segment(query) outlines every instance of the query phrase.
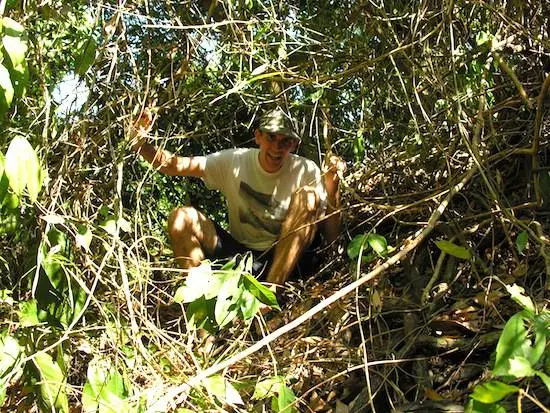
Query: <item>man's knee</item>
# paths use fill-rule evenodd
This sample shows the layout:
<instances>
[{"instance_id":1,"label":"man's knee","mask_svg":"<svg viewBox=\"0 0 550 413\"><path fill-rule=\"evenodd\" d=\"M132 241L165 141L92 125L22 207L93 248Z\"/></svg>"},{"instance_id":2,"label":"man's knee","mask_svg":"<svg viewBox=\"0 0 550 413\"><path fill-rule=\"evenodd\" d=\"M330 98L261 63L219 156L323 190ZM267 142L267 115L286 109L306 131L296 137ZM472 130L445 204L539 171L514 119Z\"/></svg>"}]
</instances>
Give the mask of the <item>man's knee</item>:
<instances>
[{"instance_id":1,"label":"man's knee","mask_svg":"<svg viewBox=\"0 0 550 413\"><path fill-rule=\"evenodd\" d=\"M314 188L310 186L305 186L294 192L289 209L293 209L314 217L316 216L320 205L319 196Z\"/></svg>"},{"instance_id":2,"label":"man's knee","mask_svg":"<svg viewBox=\"0 0 550 413\"><path fill-rule=\"evenodd\" d=\"M179 207L172 210L168 218L167 225L168 232L171 237L176 237L186 233L192 232L196 226L199 219L198 212L195 208L187 206L182 206L184 207Z\"/></svg>"}]
</instances>

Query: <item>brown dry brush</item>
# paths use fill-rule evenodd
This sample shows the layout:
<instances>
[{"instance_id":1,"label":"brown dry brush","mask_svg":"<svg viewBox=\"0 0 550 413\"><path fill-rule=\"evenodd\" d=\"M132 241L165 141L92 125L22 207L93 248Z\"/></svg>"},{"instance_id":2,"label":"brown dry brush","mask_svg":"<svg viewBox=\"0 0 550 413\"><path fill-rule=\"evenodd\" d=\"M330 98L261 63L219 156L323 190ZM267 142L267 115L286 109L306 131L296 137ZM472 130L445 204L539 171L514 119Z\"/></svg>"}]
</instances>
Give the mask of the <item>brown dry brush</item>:
<instances>
[{"instance_id":1,"label":"brown dry brush","mask_svg":"<svg viewBox=\"0 0 550 413\"><path fill-rule=\"evenodd\" d=\"M178 82L180 65L157 66L148 60L148 77L132 74L138 93L121 80L117 65L130 55L125 25L117 20L114 34L101 50L94 87L93 115L75 123L68 122L60 136L45 149L50 182L38 214L64 216L63 230L75 238L77 222L95 228L90 251L75 248L71 275L88 293L87 309L81 323L62 334L73 361L68 380L72 404L78 405L89 359L104 356L127 375L135 395L151 401L160 398L169 409L179 405L197 411L203 398L220 407L198 384L205 374L221 373L234 382L253 383L241 393L248 405L231 407L236 411L250 410L254 382L278 374L290 378L299 411L331 411L355 401L349 411L407 411L409 403L428 399L435 403L463 405L475 384L488 377L488 362L505 321L519 309L509 299L502 284L520 283L541 308L547 306L550 266L548 206L550 189L547 166L549 130L547 62L549 46L545 1L501 8L488 3L459 3L461 10L424 2L407 18L394 19L373 6L358 5L353 18L374 21L373 29L393 47L359 56L341 56L343 71L322 73L328 59L312 52L308 57L317 64L300 71L281 62L277 72L255 88L260 98L241 91L226 97L227 106L214 122L210 102L226 91L209 90L190 96L173 96L186 87ZM156 185L154 171L138 167L136 158L125 147L124 137L137 108L154 101L161 107L157 143L186 151L198 148L205 134L214 130L218 147L238 139L244 124L234 117L237 107L248 115L271 98L284 100L287 86L319 84L336 91L355 79L366 84L358 102L364 131L381 130L379 142L368 147L363 160L351 164L342 183L344 229L341 239L322 254L327 257L311 279L291 282L284 294L284 311L265 320L258 316L249 328L238 322L211 340L188 329L183 307L172 304L172 295L185 276L171 261L169 249L150 196ZM339 107L330 96L309 108L306 117L324 151L347 152L359 125L349 125L339 114L350 109L348 104ZM344 248L354 235L370 232L381 233L396 250L389 257L358 265L347 258ZM467 20L478 6L490 15L499 35L476 54L452 52L472 38ZM111 215L126 218L131 227L109 233L99 227L103 205ZM469 250L473 258L465 261L441 252L434 241L446 239ZM228 20L225 35L245 40L238 45L245 55L250 44L241 25ZM467 92L456 76L475 60L480 71ZM543 403L550 404L542 385L534 382L528 392ZM528 248L519 254L514 240L522 230L529 234ZM156 71L169 71L169 88L154 82ZM190 124L202 110L207 113L202 128ZM537 411L526 398L523 411ZM228 90L235 73L225 73ZM42 219L38 231L46 231L48 224ZM377 100L383 88L389 91Z\"/></svg>"}]
</instances>

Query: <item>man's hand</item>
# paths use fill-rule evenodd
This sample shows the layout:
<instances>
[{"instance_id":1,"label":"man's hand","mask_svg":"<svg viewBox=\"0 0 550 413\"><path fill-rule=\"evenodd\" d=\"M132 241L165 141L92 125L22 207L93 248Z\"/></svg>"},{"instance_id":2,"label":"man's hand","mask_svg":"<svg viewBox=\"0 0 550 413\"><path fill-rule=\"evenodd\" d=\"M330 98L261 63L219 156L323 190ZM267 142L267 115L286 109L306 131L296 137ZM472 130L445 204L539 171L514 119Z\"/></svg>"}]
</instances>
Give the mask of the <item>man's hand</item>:
<instances>
[{"instance_id":1,"label":"man's hand","mask_svg":"<svg viewBox=\"0 0 550 413\"><path fill-rule=\"evenodd\" d=\"M332 187L337 186L340 179L343 179L343 175L347 168L345 161L337 155L331 154L326 157L323 163L323 170L325 178L325 184L328 190L335 189Z\"/></svg>"},{"instance_id":2,"label":"man's hand","mask_svg":"<svg viewBox=\"0 0 550 413\"><path fill-rule=\"evenodd\" d=\"M141 114L137 121L131 126L129 140L130 145L133 150L138 151L145 142L145 138L148 133L151 129L154 122L153 114L149 109L145 109Z\"/></svg>"}]
</instances>

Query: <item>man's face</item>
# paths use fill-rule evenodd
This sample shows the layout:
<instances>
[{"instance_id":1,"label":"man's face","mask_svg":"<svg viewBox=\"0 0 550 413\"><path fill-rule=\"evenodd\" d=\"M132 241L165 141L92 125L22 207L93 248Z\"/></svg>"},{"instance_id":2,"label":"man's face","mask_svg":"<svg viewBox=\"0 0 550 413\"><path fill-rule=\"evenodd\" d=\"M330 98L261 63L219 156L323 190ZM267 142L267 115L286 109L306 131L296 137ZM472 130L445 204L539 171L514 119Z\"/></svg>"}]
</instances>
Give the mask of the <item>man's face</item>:
<instances>
[{"instance_id":1,"label":"man's face","mask_svg":"<svg viewBox=\"0 0 550 413\"><path fill-rule=\"evenodd\" d=\"M259 161L261 166L266 172L271 173L277 172L282 166L285 160L294 149L296 149L298 142L296 139L280 134L273 134L257 130L255 132L255 140L258 145L260 150L259 157Z\"/></svg>"}]
</instances>

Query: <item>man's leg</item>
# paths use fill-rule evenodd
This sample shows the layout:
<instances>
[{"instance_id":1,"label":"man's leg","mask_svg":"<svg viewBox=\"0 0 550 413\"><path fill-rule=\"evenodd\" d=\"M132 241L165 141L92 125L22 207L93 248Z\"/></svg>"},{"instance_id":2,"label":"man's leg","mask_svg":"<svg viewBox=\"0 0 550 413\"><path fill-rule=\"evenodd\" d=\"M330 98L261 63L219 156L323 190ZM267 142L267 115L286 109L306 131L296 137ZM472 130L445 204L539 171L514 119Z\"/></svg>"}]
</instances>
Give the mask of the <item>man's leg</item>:
<instances>
[{"instance_id":1,"label":"man's leg","mask_svg":"<svg viewBox=\"0 0 550 413\"><path fill-rule=\"evenodd\" d=\"M268 282L279 284L283 284L288 278L295 267L303 251L312 241L316 230L316 226L315 222L318 216L319 200L317 193L312 187L305 187L298 190L293 194L285 220L283 221L281 234L275 248L273 256L273 261L267 277Z\"/></svg>"},{"instance_id":2,"label":"man's leg","mask_svg":"<svg viewBox=\"0 0 550 413\"><path fill-rule=\"evenodd\" d=\"M205 256L214 253L218 239L214 223L202 213L191 207L186 206L174 209L169 216L167 226L175 258L181 268L186 269L193 267L198 266Z\"/></svg>"}]
</instances>

